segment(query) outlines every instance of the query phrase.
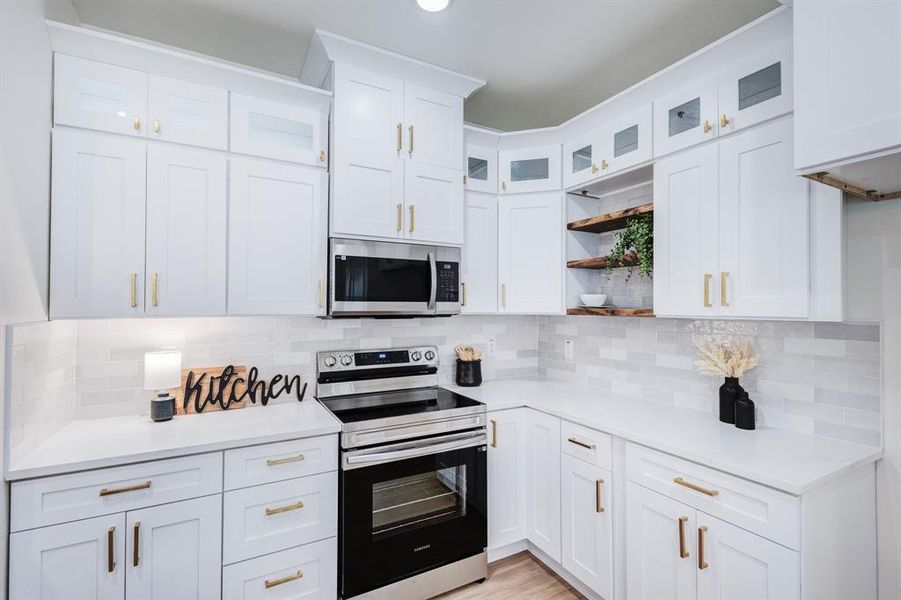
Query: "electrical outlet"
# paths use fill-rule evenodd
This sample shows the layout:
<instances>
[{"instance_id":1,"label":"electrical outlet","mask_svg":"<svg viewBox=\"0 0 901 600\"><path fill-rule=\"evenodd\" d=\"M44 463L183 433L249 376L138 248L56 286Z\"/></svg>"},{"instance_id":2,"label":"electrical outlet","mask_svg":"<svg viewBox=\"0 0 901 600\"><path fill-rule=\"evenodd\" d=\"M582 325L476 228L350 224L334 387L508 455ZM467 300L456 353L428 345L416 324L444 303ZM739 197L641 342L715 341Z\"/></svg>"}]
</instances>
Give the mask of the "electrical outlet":
<instances>
[{"instance_id":1,"label":"electrical outlet","mask_svg":"<svg viewBox=\"0 0 901 600\"><path fill-rule=\"evenodd\" d=\"M496 348L495 339L491 337L488 341L487 346L487 355L490 356L494 356L495 354Z\"/></svg>"},{"instance_id":2,"label":"electrical outlet","mask_svg":"<svg viewBox=\"0 0 901 600\"><path fill-rule=\"evenodd\" d=\"M573 340L564 340L564 356L565 360L570 361L574 360L574 347Z\"/></svg>"}]
</instances>

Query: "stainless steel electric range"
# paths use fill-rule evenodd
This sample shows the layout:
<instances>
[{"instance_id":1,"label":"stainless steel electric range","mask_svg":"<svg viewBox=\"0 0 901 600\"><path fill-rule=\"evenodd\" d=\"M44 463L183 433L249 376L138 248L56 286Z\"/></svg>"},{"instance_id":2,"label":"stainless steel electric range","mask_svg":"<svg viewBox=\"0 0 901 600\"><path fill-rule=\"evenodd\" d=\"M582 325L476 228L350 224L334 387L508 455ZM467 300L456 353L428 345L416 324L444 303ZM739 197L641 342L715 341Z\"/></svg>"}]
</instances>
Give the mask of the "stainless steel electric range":
<instances>
[{"instance_id":1,"label":"stainless steel electric range","mask_svg":"<svg viewBox=\"0 0 901 600\"><path fill-rule=\"evenodd\" d=\"M487 459L486 407L481 403L438 386L438 352L433 346L400 349L323 352L318 354L317 398L343 423L340 446L339 587L341 598L423 600L487 576Z\"/></svg>"}]
</instances>

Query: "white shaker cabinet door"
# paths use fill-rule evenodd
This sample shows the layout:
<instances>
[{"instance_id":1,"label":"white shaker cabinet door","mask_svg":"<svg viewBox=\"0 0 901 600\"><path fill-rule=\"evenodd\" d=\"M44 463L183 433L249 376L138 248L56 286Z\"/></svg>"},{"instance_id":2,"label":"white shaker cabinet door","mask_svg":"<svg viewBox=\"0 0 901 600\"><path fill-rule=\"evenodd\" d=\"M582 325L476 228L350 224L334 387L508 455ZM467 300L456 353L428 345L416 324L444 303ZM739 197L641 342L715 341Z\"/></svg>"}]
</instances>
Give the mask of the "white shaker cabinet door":
<instances>
[{"instance_id":1,"label":"white shaker cabinet door","mask_svg":"<svg viewBox=\"0 0 901 600\"><path fill-rule=\"evenodd\" d=\"M562 280L563 266L561 237L563 233L562 202L558 191L540 194L503 196L499 199L498 220L498 269L500 304L500 311L514 313L559 313L562 308Z\"/></svg>"},{"instance_id":2,"label":"white shaker cabinet door","mask_svg":"<svg viewBox=\"0 0 901 600\"><path fill-rule=\"evenodd\" d=\"M221 575L222 499L219 494L200 498L128 512L126 534L126 596L128 600L203 600L220 597Z\"/></svg>"},{"instance_id":3,"label":"white shaker cabinet door","mask_svg":"<svg viewBox=\"0 0 901 600\"><path fill-rule=\"evenodd\" d=\"M793 4L793 32L795 68L795 124L796 146L794 166L801 169L901 145L901 37L897 34L901 26L901 2L874 0L843 0L821 1L803 0Z\"/></svg>"},{"instance_id":4,"label":"white shaker cabinet door","mask_svg":"<svg viewBox=\"0 0 901 600\"><path fill-rule=\"evenodd\" d=\"M327 539L262 556L227 566L223 570L223 600L335 600L337 593L338 570L337 565L338 558L337 537Z\"/></svg>"},{"instance_id":5,"label":"white shaker cabinet door","mask_svg":"<svg viewBox=\"0 0 901 600\"><path fill-rule=\"evenodd\" d=\"M560 419L534 410L528 410L527 415L527 532L528 540L557 562L561 562L561 511L560 444Z\"/></svg>"},{"instance_id":6,"label":"white shaker cabinet door","mask_svg":"<svg viewBox=\"0 0 901 600\"><path fill-rule=\"evenodd\" d=\"M498 155L500 187L501 194L513 194L561 189L561 145L555 145L530 148L500 151Z\"/></svg>"},{"instance_id":7,"label":"white shaker cabinet door","mask_svg":"<svg viewBox=\"0 0 901 600\"><path fill-rule=\"evenodd\" d=\"M526 539L527 502L528 496L527 488L526 455L527 442L528 409L512 409L489 413L488 481L489 485L488 504L488 546L490 551Z\"/></svg>"},{"instance_id":8,"label":"white shaker cabinet door","mask_svg":"<svg viewBox=\"0 0 901 600\"><path fill-rule=\"evenodd\" d=\"M404 84L402 80L384 76L341 63L335 65L334 114L333 124L335 137L334 144L336 155L341 161L340 154L353 149L362 157L402 158L402 153L408 149L404 117ZM458 161L451 166L456 167L460 165Z\"/></svg>"},{"instance_id":9,"label":"white shaker cabinet door","mask_svg":"<svg viewBox=\"0 0 901 600\"><path fill-rule=\"evenodd\" d=\"M749 55L730 62L726 70L719 73L719 130L721 135L742 129L793 111L793 76L791 40L787 38L762 48Z\"/></svg>"},{"instance_id":10,"label":"white shaker cabinet door","mask_svg":"<svg viewBox=\"0 0 901 600\"><path fill-rule=\"evenodd\" d=\"M599 176L601 172L600 168L604 153L602 148L606 130L594 130L565 141L562 148L562 187L569 188L584 183Z\"/></svg>"},{"instance_id":11,"label":"white shaker cabinet door","mask_svg":"<svg viewBox=\"0 0 901 600\"><path fill-rule=\"evenodd\" d=\"M463 153L463 98L409 83L404 84L404 114L407 138L406 157L409 161L453 169L459 171Z\"/></svg>"},{"instance_id":12,"label":"white shaker cabinet door","mask_svg":"<svg viewBox=\"0 0 901 600\"><path fill-rule=\"evenodd\" d=\"M660 316L705 316L718 314L715 302L718 241L717 150L716 145L709 145L657 161L654 168L654 258L654 312Z\"/></svg>"},{"instance_id":13,"label":"white shaker cabinet door","mask_svg":"<svg viewBox=\"0 0 901 600\"><path fill-rule=\"evenodd\" d=\"M148 111L148 138L224 150L228 148L228 94L226 90L154 75L149 76Z\"/></svg>"},{"instance_id":14,"label":"white shaker cabinet door","mask_svg":"<svg viewBox=\"0 0 901 600\"><path fill-rule=\"evenodd\" d=\"M697 522L699 540L697 546L698 552L703 546L703 556L699 555L697 576L698 600L729 600L739 598L746 600L796 600L800 598L800 562L798 553L754 534L703 513L698 513Z\"/></svg>"},{"instance_id":15,"label":"white shaker cabinet door","mask_svg":"<svg viewBox=\"0 0 901 600\"><path fill-rule=\"evenodd\" d=\"M739 317L806 318L809 313L809 214L808 181L795 175L792 166L792 124L790 119L784 119L725 140L719 144L719 255L718 285L714 299L720 314Z\"/></svg>"},{"instance_id":16,"label":"white shaker cabinet door","mask_svg":"<svg viewBox=\"0 0 901 600\"><path fill-rule=\"evenodd\" d=\"M459 244L463 243L464 193L461 172L457 169L451 169L425 164L416 164L408 162L405 167L405 198L406 202L404 235L407 240L447 244Z\"/></svg>"},{"instance_id":17,"label":"white shaker cabinet door","mask_svg":"<svg viewBox=\"0 0 901 600\"><path fill-rule=\"evenodd\" d=\"M599 163L602 173L608 174L625 170L637 165L651 160L653 153L652 143L653 133L653 113L651 103L618 117L607 123L605 131L606 138L603 148L604 155Z\"/></svg>"},{"instance_id":18,"label":"white shaker cabinet door","mask_svg":"<svg viewBox=\"0 0 901 600\"><path fill-rule=\"evenodd\" d=\"M462 312L471 313L496 313L498 308L498 264L497 260L498 228L498 202L496 196L476 193L467 193L464 220L464 244L462 252L462 274L461 278Z\"/></svg>"},{"instance_id":19,"label":"white shaker cabinet door","mask_svg":"<svg viewBox=\"0 0 901 600\"><path fill-rule=\"evenodd\" d=\"M613 582L613 543L612 476L610 472L569 455L563 455L561 464L562 563L565 569L604 598L612 598Z\"/></svg>"},{"instance_id":20,"label":"white shaker cabinet door","mask_svg":"<svg viewBox=\"0 0 901 600\"><path fill-rule=\"evenodd\" d=\"M144 141L74 130L58 129L53 132L50 309L53 318L78 317L112 317L137 316L143 313L146 151Z\"/></svg>"},{"instance_id":21,"label":"white shaker cabinet door","mask_svg":"<svg viewBox=\"0 0 901 600\"><path fill-rule=\"evenodd\" d=\"M228 314L324 314L324 302L326 172L322 170L246 158L232 158L230 170L228 280Z\"/></svg>"},{"instance_id":22,"label":"white shaker cabinet door","mask_svg":"<svg viewBox=\"0 0 901 600\"><path fill-rule=\"evenodd\" d=\"M326 111L231 93L230 148L232 152L318 166L325 166L328 130L327 123L328 116Z\"/></svg>"},{"instance_id":23,"label":"white shaker cabinet door","mask_svg":"<svg viewBox=\"0 0 901 600\"><path fill-rule=\"evenodd\" d=\"M171 145L154 144L148 148L147 216L145 306L147 314L170 315L222 315L226 310L227 162L225 154L206 150L192 149Z\"/></svg>"},{"instance_id":24,"label":"white shaker cabinet door","mask_svg":"<svg viewBox=\"0 0 901 600\"><path fill-rule=\"evenodd\" d=\"M464 184L467 191L471 191L496 194L498 186L498 154L496 149L469 144L466 148L464 163Z\"/></svg>"},{"instance_id":25,"label":"white shaker cabinet door","mask_svg":"<svg viewBox=\"0 0 901 600\"><path fill-rule=\"evenodd\" d=\"M126 68L57 53L54 59L54 123L84 128L142 137L147 134L147 100L148 78L146 73Z\"/></svg>"},{"instance_id":26,"label":"white shaker cabinet door","mask_svg":"<svg viewBox=\"0 0 901 600\"><path fill-rule=\"evenodd\" d=\"M713 138L718 135L717 102L717 82L714 78L697 82L693 85L680 89L653 101L653 125L654 129L653 140L654 156L659 157Z\"/></svg>"},{"instance_id":27,"label":"white shaker cabinet door","mask_svg":"<svg viewBox=\"0 0 901 600\"><path fill-rule=\"evenodd\" d=\"M697 600L697 567L695 510L632 482L628 482L626 491L627 547L626 561L627 577L627 599L632 600Z\"/></svg>"},{"instance_id":28,"label":"white shaker cabinet door","mask_svg":"<svg viewBox=\"0 0 901 600\"><path fill-rule=\"evenodd\" d=\"M332 179L331 226L333 236L366 236L386 238L401 238L404 234L404 161L400 158L379 156L352 149L344 149L336 153L336 164L335 175Z\"/></svg>"},{"instance_id":29,"label":"white shaker cabinet door","mask_svg":"<svg viewBox=\"0 0 901 600\"><path fill-rule=\"evenodd\" d=\"M102 600L123 600L125 592L125 515L121 513L14 533L9 536L9 597L24 600L68 600L79 599Z\"/></svg>"}]
</instances>

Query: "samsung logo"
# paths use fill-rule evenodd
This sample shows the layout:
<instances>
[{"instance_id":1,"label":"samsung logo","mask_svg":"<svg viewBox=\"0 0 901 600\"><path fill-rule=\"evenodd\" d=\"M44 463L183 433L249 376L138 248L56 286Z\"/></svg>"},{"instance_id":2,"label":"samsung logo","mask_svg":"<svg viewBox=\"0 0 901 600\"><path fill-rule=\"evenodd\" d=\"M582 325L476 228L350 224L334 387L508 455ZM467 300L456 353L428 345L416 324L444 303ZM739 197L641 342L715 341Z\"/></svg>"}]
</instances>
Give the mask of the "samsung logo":
<instances>
[{"instance_id":1,"label":"samsung logo","mask_svg":"<svg viewBox=\"0 0 901 600\"><path fill-rule=\"evenodd\" d=\"M412 550L415 552L418 552L429 549L431 546L430 544L426 544L418 547L416 547Z\"/></svg>"}]
</instances>

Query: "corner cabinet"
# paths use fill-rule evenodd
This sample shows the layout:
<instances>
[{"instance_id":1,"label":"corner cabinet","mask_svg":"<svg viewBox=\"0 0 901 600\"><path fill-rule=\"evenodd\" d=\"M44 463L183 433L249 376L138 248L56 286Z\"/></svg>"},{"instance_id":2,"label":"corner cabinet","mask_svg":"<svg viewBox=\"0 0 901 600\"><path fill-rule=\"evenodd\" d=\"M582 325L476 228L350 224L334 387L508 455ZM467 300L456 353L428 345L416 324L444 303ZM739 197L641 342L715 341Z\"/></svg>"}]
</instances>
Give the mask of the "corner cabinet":
<instances>
[{"instance_id":1,"label":"corner cabinet","mask_svg":"<svg viewBox=\"0 0 901 600\"><path fill-rule=\"evenodd\" d=\"M467 144L464 165L464 184L467 192L480 192L490 194L496 194L498 190L498 153L496 149Z\"/></svg>"},{"instance_id":2,"label":"corner cabinet","mask_svg":"<svg viewBox=\"0 0 901 600\"><path fill-rule=\"evenodd\" d=\"M526 539L527 501L528 503L526 460L527 445L528 409L510 409L489 413L488 481L489 485L488 504L488 550L495 550Z\"/></svg>"},{"instance_id":3,"label":"corner cabinet","mask_svg":"<svg viewBox=\"0 0 901 600\"><path fill-rule=\"evenodd\" d=\"M559 563L561 559L561 494L560 477L561 461L560 436L561 426L559 418L535 411L529 411L527 416L526 451L527 462L526 477L526 492L528 497L526 526L528 540L555 561Z\"/></svg>"},{"instance_id":4,"label":"corner cabinet","mask_svg":"<svg viewBox=\"0 0 901 600\"><path fill-rule=\"evenodd\" d=\"M513 194L561 189L561 149L558 144L549 146L533 147L522 149L500 151L498 155L500 190L500 194Z\"/></svg>"}]
</instances>

